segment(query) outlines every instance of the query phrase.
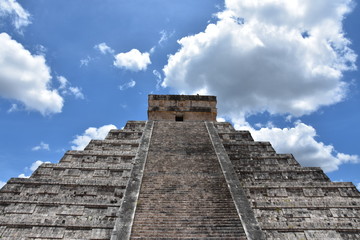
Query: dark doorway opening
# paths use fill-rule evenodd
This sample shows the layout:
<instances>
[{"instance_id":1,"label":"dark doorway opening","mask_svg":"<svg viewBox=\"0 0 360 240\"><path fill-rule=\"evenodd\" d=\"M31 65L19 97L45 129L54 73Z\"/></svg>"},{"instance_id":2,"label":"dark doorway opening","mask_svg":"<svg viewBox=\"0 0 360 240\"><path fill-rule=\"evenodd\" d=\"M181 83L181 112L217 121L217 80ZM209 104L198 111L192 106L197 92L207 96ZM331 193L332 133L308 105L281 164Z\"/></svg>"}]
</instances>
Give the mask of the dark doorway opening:
<instances>
[{"instance_id":1,"label":"dark doorway opening","mask_svg":"<svg viewBox=\"0 0 360 240\"><path fill-rule=\"evenodd\" d=\"M176 116L175 119L175 121L183 121L183 116Z\"/></svg>"}]
</instances>

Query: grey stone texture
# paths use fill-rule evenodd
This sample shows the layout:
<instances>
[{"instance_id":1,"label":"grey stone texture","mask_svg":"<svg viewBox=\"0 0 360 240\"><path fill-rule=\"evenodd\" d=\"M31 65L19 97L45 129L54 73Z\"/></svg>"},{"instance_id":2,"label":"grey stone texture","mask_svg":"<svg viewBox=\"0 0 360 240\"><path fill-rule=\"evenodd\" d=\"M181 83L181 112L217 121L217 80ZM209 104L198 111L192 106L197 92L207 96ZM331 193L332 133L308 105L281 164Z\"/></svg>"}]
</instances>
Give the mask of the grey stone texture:
<instances>
[{"instance_id":1,"label":"grey stone texture","mask_svg":"<svg viewBox=\"0 0 360 240\"><path fill-rule=\"evenodd\" d=\"M58 164L43 163L28 179L12 178L0 191L0 240L21 239L191 239L307 239L360 239L360 194L352 183L330 181L320 168L301 167L291 154L277 154L269 142L255 142L248 131L237 131L228 123L219 123L213 120L213 115L216 111L216 99L212 96L201 96L149 95L151 99L171 108L157 108L149 103L152 116L165 116L165 119L145 121L129 121L122 130L111 130L105 140L92 140L83 151L67 151ZM187 112L186 118L176 118L183 110ZM204 106L191 113L189 106ZM173 104L181 107L174 112Z\"/></svg>"},{"instance_id":2,"label":"grey stone texture","mask_svg":"<svg viewBox=\"0 0 360 240\"><path fill-rule=\"evenodd\" d=\"M268 142L255 142L248 131L237 131L228 123L215 123L219 135L236 172L262 230L268 239L360 239L360 193L352 183L331 182L320 168L310 167L301 167L291 154L277 154Z\"/></svg>"},{"instance_id":3,"label":"grey stone texture","mask_svg":"<svg viewBox=\"0 0 360 240\"><path fill-rule=\"evenodd\" d=\"M104 141L92 140L84 151L68 151L58 164L43 163L29 178L12 178L0 191L0 240L29 239L110 239L116 220L119 214L119 208L128 183L144 130L146 122L140 121L129 121L123 130L111 130Z\"/></svg>"},{"instance_id":4,"label":"grey stone texture","mask_svg":"<svg viewBox=\"0 0 360 240\"><path fill-rule=\"evenodd\" d=\"M175 122L157 121L154 126L141 188L131 235L131 239L206 239L210 238L217 239L246 239L245 233L219 163L204 122Z\"/></svg>"},{"instance_id":5,"label":"grey stone texture","mask_svg":"<svg viewBox=\"0 0 360 240\"><path fill-rule=\"evenodd\" d=\"M148 95L148 120L159 120L174 121L178 118L182 121L216 121L217 110L216 105L217 101L215 96L188 95Z\"/></svg>"}]
</instances>

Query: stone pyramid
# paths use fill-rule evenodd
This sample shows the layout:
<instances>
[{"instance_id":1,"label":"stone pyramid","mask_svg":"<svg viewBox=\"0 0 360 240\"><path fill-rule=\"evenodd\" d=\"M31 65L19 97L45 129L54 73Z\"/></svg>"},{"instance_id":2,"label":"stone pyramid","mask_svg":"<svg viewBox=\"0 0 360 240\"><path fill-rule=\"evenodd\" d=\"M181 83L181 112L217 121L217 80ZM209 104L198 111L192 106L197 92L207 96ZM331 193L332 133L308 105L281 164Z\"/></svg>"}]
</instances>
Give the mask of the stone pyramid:
<instances>
[{"instance_id":1,"label":"stone pyramid","mask_svg":"<svg viewBox=\"0 0 360 240\"><path fill-rule=\"evenodd\" d=\"M43 163L28 179L12 178L0 191L0 239L109 239L113 240L134 239L275 239L360 239L360 194L352 183L331 182L319 167L301 167L291 154L277 154L269 142L255 142L248 131L237 131L228 123L216 122L216 96L170 95L149 95L148 121L129 121L122 130L111 130L105 140L92 140L83 151L68 151L58 164Z\"/></svg>"}]
</instances>

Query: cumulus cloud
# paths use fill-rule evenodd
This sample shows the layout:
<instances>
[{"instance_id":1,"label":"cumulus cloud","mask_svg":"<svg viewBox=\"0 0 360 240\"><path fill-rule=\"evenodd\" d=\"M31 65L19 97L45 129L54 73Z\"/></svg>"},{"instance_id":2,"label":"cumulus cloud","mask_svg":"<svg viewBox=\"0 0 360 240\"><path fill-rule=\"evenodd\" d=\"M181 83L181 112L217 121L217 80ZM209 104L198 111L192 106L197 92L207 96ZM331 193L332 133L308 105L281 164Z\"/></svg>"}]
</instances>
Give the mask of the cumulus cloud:
<instances>
[{"instance_id":1,"label":"cumulus cloud","mask_svg":"<svg viewBox=\"0 0 360 240\"><path fill-rule=\"evenodd\" d=\"M226 0L226 9L218 14L218 21L214 24L209 24L203 32L190 36L184 37L177 41L181 46L177 53L169 57L167 65L163 69L165 76L162 86L176 89L181 93L195 94L200 93L213 94L218 96L220 113L230 116L246 116L260 112L267 111L273 114L288 114L296 116L312 113L321 107L337 103L345 98L348 86L346 82L342 81L343 72L355 69L356 54L349 48L351 42L343 36L342 23L345 15L351 11L351 0L334 0L330 3L326 0L319 0L315 2L310 0L246 0L240 1Z\"/></svg>"},{"instance_id":2,"label":"cumulus cloud","mask_svg":"<svg viewBox=\"0 0 360 240\"><path fill-rule=\"evenodd\" d=\"M46 163L51 163L47 161L48 162L45 162L38 160L33 163L32 164L30 168L30 169L33 173L41 164Z\"/></svg>"},{"instance_id":3,"label":"cumulus cloud","mask_svg":"<svg viewBox=\"0 0 360 240\"><path fill-rule=\"evenodd\" d=\"M107 45L107 44L103 42L103 43L98 44L93 47L98 50L103 54L108 54L106 53L113 54L114 54L114 50Z\"/></svg>"},{"instance_id":4,"label":"cumulus cloud","mask_svg":"<svg viewBox=\"0 0 360 240\"><path fill-rule=\"evenodd\" d=\"M57 90L52 90L49 86L51 81L50 68L46 65L44 56L38 55L33 55L20 44L14 40L6 33L0 33L0 96L4 98L17 100L23 103L26 109L38 111L44 115L61 112L63 105L63 98L58 94Z\"/></svg>"},{"instance_id":5,"label":"cumulus cloud","mask_svg":"<svg viewBox=\"0 0 360 240\"><path fill-rule=\"evenodd\" d=\"M148 65L151 64L150 58L150 54L148 52L142 53L138 50L137 49L133 49L128 52L124 53L120 53L115 56L114 66L119 67L117 68L122 68L133 71L137 71L146 70Z\"/></svg>"},{"instance_id":6,"label":"cumulus cloud","mask_svg":"<svg viewBox=\"0 0 360 240\"><path fill-rule=\"evenodd\" d=\"M111 124L108 125L105 125L99 128L91 127L85 130L85 132L81 135L77 135L74 140L71 141L72 144L75 144L70 147L74 150L82 150L87 146L91 139L101 139L101 140L105 138L110 130L112 129L116 129L116 126Z\"/></svg>"},{"instance_id":7,"label":"cumulus cloud","mask_svg":"<svg viewBox=\"0 0 360 240\"><path fill-rule=\"evenodd\" d=\"M28 176L23 173L21 174L20 175L19 173L18 178L29 178L30 176L29 174Z\"/></svg>"},{"instance_id":8,"label":"cumulus cloud","mask_svg":"<svg viewBox=\"0 0 360 240\"><path fill-rule=\"evenodd\" d=\"M25 170L28 174L28 175L24 173L21 174L17 177L22 178L29 178L33 171L34 172L41 164L46 163L51 163L48 161L44 162L40 160L36 160L38 161L33 162L30 167L26 167Z\"/></svg>"},{"instance_id":9,"label":"cumulus cloud","mask_svg":"<svg viewBox=\"0 0 360 240\"><path fill-rule=\"evenodd\" d=\"M218 122L226 122L226 119L222 117L217 117L216 120Z\"/></svg>"},{"instance_id":10,"label":"cumulus cloud","mask_svg":"<svg viewBox=\"0 0 360 240\"><path fill-rule=\"evenodd\" d=\"M359 182L356 186L359 191L360 191L360 184Z\"/></svg>"},{"instance_id":11,"label":"cumulus cloud","mask_svg":"<svg viewBox=\"0 0 360 240\"><path fill-rule=\"evenodd\" d=\"M57 76L57 80L59 81L59 88L60 92L64 95L73 95L75 98L80 99L84 99L84 96L82 92L81 88L77 87L72 87L70 82L63 76Z\"/></svg>"},{"instance_id":12,"label":"cumulus cloud","mask_svg":"<svg viewBox=\"0 0 360 240\"><path fill-rule=\"evenodd\" d=\"M299 121L296 122L294 127L288 128L265 127L258 130L250 129L252 135L256 141L270 141L274 148L279 153L292 153L302 166L313 166L320 167L327 172L337 170L340 165L344 163L360 163L360 158L356 155L350 155L337 152L332 145L327 145L316 140L317 135L316 130L312 127Z\"/></svg>"},{"instance_id":13,"label":"cumulus cloud","mask_svg":"<svg viewBox=\"0 0 360 240\"><path fill-rule=\"evenodd\" d=\"M119 88L122 92L122 90L126 90L126 89L135 87L136 83L132 78L130 81L124 84L119 86Z\"/></svg>"},{"instance_id":14,"label":"cumulus cloud","mask_svg":"<svg viewBox=\"0 0 360 240\"><path fill-rule=\"evenodd\" d=\"M47 150L50 150L49 146L50 145L43 142L40 142L40 144L36 146L35 145L32 149L32 151Z\"/></svg>"},{"instance_id":15,"label":"cumulus cloud","mask_svg":"<svg viewBox=\"0 0 360 240\"><path fill-rule=\"evenodd\" d=\"M7 182L0 181L0 190L6 183Z\"/></svg>"},{"instance_id":16,"label":"cumulus cloud","mask_svg":"<svg viewBox=\"0 0 360 240\"><path fill-rule=\"evenodd\" d=\"M27 26L31 23L30 18L30 14L15 0L1 0L0 3L0 17L10 17L12 20L12 22L16 29L19 30L23 27Z\"/></svg>"}]
</instances>

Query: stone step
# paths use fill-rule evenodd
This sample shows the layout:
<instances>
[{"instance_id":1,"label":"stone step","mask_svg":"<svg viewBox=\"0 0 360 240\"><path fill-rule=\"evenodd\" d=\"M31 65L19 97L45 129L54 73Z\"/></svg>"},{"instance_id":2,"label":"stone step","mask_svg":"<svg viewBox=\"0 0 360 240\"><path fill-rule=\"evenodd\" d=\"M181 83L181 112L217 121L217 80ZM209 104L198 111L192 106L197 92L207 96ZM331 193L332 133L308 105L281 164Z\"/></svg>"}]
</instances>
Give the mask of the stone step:
<instances>
[{"instance_id":1,"label":"stone step","mask_svg":"<svg viewBox=\"0 0 360 240\"><path fill-rule=\"evenodd\" d=\"M352 189L356 187L350 182L319 182L289 182L267 181L258 181L256 182L243 182L243 187L246 188L250 189L254 189L281 188L348 188Z\"/></svg>"},{"instance_id":2,"label":"stone step","mask_svg":"<svg viewBox=\"0 0 360 240\"><path fill-rule=\"evenodd\" d=\"M307 198L288 199L288 198L279 199L269 198L263 198L259 201L253 202L252 207L260 209L273 209L296 208L305 208L313 209L336 208L345 208L360 209L360 200L356 199L352 200L348 198L344 198L343 200L339 200L332 198L317 198L315 197L311 199Z\"/></svg>"},{"instance_id":3,"label":"stone step","mask_svg":"<svg viewBox=\"0 0 360 240\"><path fill-rule=\"evenodd\" d=\"M1 240L12 240L17 239L17 240L40 239L89 239L93 240L97 239L99 240L110 239L110 233L111 233L110 229L103 229L99 228L87 229L86 228L80 229L73 228L67 229L63 227L37 227L15 228L7 227L9 228L4 228L4 232L0 230Z\"/></svg>"},{"instance_id":4,"label":"stone step","mask_svg":"<svg viewBox=\"0 0 360 240\"><path fill-rule=\"evenodd\" d=\"M146 240L148 239L165 240L172 240L175 238L171 237L166 237L163 235L159 236L155 236L151 237L152 236L147 236L146 238L133 236L132 239ZM198 237L190 236L184 236L180 237L180 236L175 239L203 239L201 240L208 239L218 239L220 238L216 236L214 237L210 236L202 237L196 236ZM244 237L231 237L227 236L226 239L232 240L230 239L243 240L247 240L247 237L243 236Z\"/></svg>"},{"instance_id":5,"label":"stone step","mask_svg":"<svg viewBox=\"0 0 360 240\"><path fill-rule=\"evenodd\" d=\"M292 231L301 230L305 231L306 230L320 230L335 229L338 231L359 231L360 229L360 223L352 222L353 223L347 222L343 223L327 221L320 221L318 222L313 221L309 222L277 222L265 223L261 224L263 230L289 230L291 229Z\"/></svg>"},{"instance_id":6,"label":"stone step","mask_svg":"<svg viewBox=\"0 0 360 240\"><path fill-rule=\"evenodd\" d=\"M41 227L61 227L77 229L86 229L103 228L112 229L114 224L115 217L111 219L110 218L106 219L102 215L98 220L95 216L91 221L89 216L88 219L84 219L71 217L54 217L50 218L43 216L42 218L38 217L31 216L15 216L13 215L10 221L9 218L0 216L0 221L3 221L2 226L13 228L18 228Z\"/></svg>"},{"instance_id":7,"label":"stone step","mask_svg":"<svg viewBox=\"0 0 360 240\"><path fill-rule=\"evenodd\" d=\"M116 208L120 207L121 201L121 199L117 199L113 198L111 199L98 197L97 199L87 199L89 200L80 199L83 201L77 201L73 199L66 199L62 197L51 199L50 200L48 196L42 199L31 200L33 199L26 200L18 199L5 199L4 197L0 197L0 206L2 205L5 207L11 204L33 204L39 206L46 206L53 205L58 206L63 205L67 205L82 206L92 208L97 208L116 207Z\"/></svg>"},{"instance_id":8,"label":"stone step","mask_svg":"<svg viewBox=\"0 0 360 240\"><path fill-rule=\"evenodd\" d=\"M69 150L71 151L67 151L64 156L65 157L68 155L82 156L91 158L95 158L99 156L102 157L108 156L109 157L115 157L128 156L135 157L136 153L133 153L126 155L119 152L119 154L116 154L116 151L93 151L79 150L81 151L75 150Z\"/></svg>"},{"instance_id":9,"label":"stone step","mask_svg":"<svg viewBox=\"0 0 360 240\"><path fill-rule=\"evenodd\" d=\"M134 164L130 163L126 163L110 164L112 165L101 163L102 162L92 163L86 163L76 162L74 163L62 163L58 164L46 163L42 164L38 169L42 169L47 168L60 170L67 169L73 169L94 170L122 170L126 169L127 170L131 170Z\"/></svg>"},{"instance_id":10,"label":"stone step","mask_svg":"<svg viewBox=\"0 0 360 240\"><path fill-rule=\"evenodd\" d=\"M61 186L65 185L72 186L100 186L107 186L120 187L125 188L127 183L127 181L119 180L115 181L111 181L98 179L72 179L68 180L66 179L62 179L64 180L59 182L59 181L51 179L42 179L22 178L11 178L8 182L8 183L13 184L18 184L39 185L57 185Z\"/></svg>"},{"instance_id":11,"label":"stone step","mask_svg":"<svg viewBox=\"0 0 360 240\"><path fill-rule=\"evenodd\" d=\"M239 239L246 237L233 201L227 186L214 150L204 123L200 122L155 122L146 164L131 236L132 239L151 238L175 238L206 239L213 236L222 239L235 238Z\"/></svg>"}]
</instances>

